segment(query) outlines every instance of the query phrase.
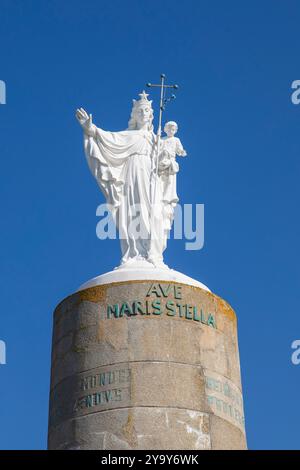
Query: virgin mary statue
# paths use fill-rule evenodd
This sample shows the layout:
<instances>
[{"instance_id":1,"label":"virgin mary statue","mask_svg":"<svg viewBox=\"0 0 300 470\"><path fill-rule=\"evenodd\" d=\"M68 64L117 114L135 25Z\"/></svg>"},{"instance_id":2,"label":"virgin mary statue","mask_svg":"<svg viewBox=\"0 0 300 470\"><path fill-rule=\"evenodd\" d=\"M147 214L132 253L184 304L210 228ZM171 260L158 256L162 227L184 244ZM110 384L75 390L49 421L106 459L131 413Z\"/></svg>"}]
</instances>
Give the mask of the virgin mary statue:
<instances>
[{"instance_id":1,"label":"virgin mary statue","mask_svg":"<svg viewBox=\"0 0 300 470\"><path fill-rule=\"evenodd\" d=\"M168 268L163 261L163 252L166 247L168 234L171 228L174 214L174 209L178 200L176 191L171 191L166 182L162 183L160 172L156 170L157 154L156 136L153 131L153 116L152 101L148 101L148 96L144 91L138 100L133 100L133 106L127 130L116 132L109 132L95 126L92 122L92 115L88 115L85 110L81 108L76 111L76 116L84 131L84 148L89 167L105 197L107 205L111 212L119 233L122 255L121 264L126 266L142 262L151 263L151 266Z\"/></svg>"}]
</instances>

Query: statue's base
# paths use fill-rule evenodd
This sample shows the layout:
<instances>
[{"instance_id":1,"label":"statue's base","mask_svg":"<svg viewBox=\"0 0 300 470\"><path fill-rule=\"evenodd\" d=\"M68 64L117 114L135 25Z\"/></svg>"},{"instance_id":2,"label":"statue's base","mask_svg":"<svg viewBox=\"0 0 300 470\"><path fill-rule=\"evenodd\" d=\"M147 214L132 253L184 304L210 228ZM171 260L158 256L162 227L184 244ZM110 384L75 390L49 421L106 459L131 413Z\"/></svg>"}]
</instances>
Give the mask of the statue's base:
<instances>
[{"instance_id":1,"label":"statue's base","mask_svg":"<svg viewBox=\"0 0 300 470\"><path fill-rule=\"evenodd\" d=\"M156 280L176 282L200 288L210 292L207 286L196 280L168 267L168 266L157 268L147 261L135 261L115 268L114 270L96 277L88 281L79 287L78 291L104 284L108 284L118 282L124 282L138 280Z\"/></svg>"},{"instance_id":2,"label":"statue's base","mask_svg":"<svg viewBox=\"0 0 300 470\"><path fill-rule=\"evenodd\" d=\"M158 269L156 278L148 270L145 278L138 277L141 273L129 273L120 269L94 279L59 304L54 315L49 425L49 449L179 449L188 450L211 449L246 449L235 312L227 303L203 287L176 279L189 279L182 274L172 271L164 274ZM163 275L175 277L166 279ZM126 280L115 277L125 276Z\"/></svg>"}]
</instances>

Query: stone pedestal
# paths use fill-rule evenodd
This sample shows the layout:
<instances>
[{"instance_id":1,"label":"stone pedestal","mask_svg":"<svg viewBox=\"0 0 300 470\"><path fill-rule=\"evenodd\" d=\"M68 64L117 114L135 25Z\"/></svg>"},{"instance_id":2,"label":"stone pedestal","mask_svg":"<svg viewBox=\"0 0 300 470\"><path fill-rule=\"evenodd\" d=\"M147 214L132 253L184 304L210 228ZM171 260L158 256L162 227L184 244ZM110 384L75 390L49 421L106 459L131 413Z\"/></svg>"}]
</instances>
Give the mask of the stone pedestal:
<instances>
[{"instance_id":1,"label":"stone pedestal","mask_svg":"<svg viewBox=\"0 0 300 470\"><path fill-rule=\"evenodd\" d=\"M234 311L224 300L199 287L166 280L135 280L88 287L65 299L55 310L54 319L49 424L49 449L181 449L190 450L209 449L246 449L246 444L241 386L236 317Z\"/></svg>"}]
</instances>

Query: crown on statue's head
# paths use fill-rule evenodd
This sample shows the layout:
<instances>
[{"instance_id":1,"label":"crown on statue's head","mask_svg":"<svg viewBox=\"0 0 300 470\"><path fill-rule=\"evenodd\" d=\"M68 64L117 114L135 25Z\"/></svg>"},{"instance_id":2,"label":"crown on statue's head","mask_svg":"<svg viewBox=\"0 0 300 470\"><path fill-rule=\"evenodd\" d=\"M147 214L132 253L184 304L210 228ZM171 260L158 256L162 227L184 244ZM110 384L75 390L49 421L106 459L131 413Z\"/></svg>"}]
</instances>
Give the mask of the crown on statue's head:
<instances>
[{"instance_id":1,"label":"crown on statue's head","mask_svg":"<svg viewBox=\"0 0 300 470\"><path fill-rule=\"evenodd\" d=\"M143 89L143 92L139 94L140 98L141 99L137 100L133 99L133 107L135 108L143 105L147 105L151 107L152 107L152 100L148 100L149 93L148 95Z\"/></svg>"}]
</instances>

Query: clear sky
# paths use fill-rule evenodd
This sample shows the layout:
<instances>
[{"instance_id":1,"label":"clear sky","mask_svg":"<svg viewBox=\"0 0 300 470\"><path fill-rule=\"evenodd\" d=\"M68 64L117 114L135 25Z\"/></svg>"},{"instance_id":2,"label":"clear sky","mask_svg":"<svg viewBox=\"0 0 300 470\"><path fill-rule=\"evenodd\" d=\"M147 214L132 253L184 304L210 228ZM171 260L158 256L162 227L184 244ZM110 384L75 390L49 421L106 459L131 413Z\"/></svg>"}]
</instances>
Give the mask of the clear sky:
<instances>
[{"instance_id":1,"label":"clear sky","mask_svg":"<svg viewBox=\"0 0 300 470\"><path fill-rule=\"evenodd\" d=\"M126 129L132 101L148 81L157 81L161 72L180 85L176 101L169 106L165 117L179 122L179 135L189 155L182 163L178 181L178 193L182 203L205 203L205 245L201 251L184 251L184 241L170 240L165 259L172 267L203 282L232 305L237 313L248 444L251 449L300 448L299 409L300 367L291 363L291 342L300 338L299 251L299 200L300 106L293 105L290 98L292 81L300 78L299 47L300 4L296 1L254 0L247 2L229 0L141 1L0 0L0 77L7 85L7 105L0 105L1 205L1 299L0 338L7 344L7 364L0 367L0 449L42 449L46 447L52 316L56 304L85 281L116 266L120 258L119 241L99 241L95 235L97 206L103 198L87 167L82 146L82 132L74 116L75 107L81 106L91 112L97 125L108 130ZM156 91L152 96L157 112L158 96Z\"/></svg>"}]
</instances>

